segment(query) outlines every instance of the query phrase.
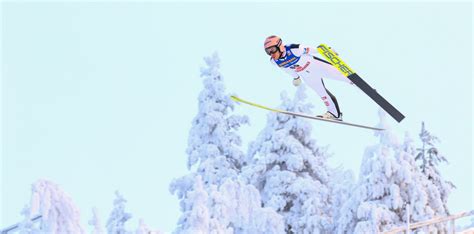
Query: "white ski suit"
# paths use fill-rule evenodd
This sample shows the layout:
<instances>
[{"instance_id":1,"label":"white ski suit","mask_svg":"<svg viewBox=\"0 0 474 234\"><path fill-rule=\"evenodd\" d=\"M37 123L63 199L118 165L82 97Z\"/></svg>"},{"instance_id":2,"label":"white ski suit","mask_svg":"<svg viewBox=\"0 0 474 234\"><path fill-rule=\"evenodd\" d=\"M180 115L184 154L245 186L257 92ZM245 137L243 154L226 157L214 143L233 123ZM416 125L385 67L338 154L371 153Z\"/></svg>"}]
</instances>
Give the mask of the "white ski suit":
<instances>
[{"instance_id":1,"label":"white ski suit","mask_svg":"<svg viewBox=\"0 0 474 234\"><path fill-rule=\"evenodd\" d=\"M312 88L321 98L325 104L328 111L332 113L334 116L339 117L341 113L335 96L333 95L326 89L322 78L327 78L346 82L352 84L352 82L328 62L314 56L318 53L316 49L310 47L302 46L298 44L285 45L286 53L279 59L275 60L271 58L272 63L279 67L289 74L295 79L302 78L306 84Z\"/></svg>"}]
</instances>

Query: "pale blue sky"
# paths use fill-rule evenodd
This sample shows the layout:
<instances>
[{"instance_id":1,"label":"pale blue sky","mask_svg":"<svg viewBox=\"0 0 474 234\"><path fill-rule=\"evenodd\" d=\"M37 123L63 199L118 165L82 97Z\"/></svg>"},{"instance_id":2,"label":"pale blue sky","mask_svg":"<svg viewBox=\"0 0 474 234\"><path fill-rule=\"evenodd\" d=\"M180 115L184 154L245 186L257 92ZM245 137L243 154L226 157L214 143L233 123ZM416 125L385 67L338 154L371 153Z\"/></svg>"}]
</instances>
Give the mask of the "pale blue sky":
<instances>
[{"instance_id":1,"label":"pale blue sky","mask_svg":"<svg viewBox=\"0 0 474 234\"><path fill-rule=\"evenodd\" d=\"M472 3L226 3L111 3L23 3L3 2L2 7L2 181L0 227L19 221L21 209L29 202L31 183L40 178L49 179L61 186L81 209L83 223L90 219L92 206L97 206L104 224L111 209L115 189L119 190L128 201L127 209L135 216L128 225L135 229L141 216L150 227L172 231L179 216L178 200L167 190L171 180L187 173L185 148L192 119L197 114L197 97L202 87L199 70L203 63L202 58L218 51L222 62L221 69L228 91L250 100L271 106L280 105L280 91L294 92L290 77L270 64L262 48L264 37L273 34L281 35L285 42L316 45L323 43L333 46L352 68L408 117L400 124L391 122L402 141L405 130L416 138L424 119L429 130L443 140L438 146L451 163L442 170L445 177L458 185L449 202L452 212L473 209L472 108ZM357 173L365 147L378 141L370 131L314 121L313 132L320 145L330 145L329 149L334 155L329 162L334 166L341 165ZM376 104L356 88L334 81L326 81L326 86L338 99L346 120L357 123L375 125L378 119ZM237 111L250 117L253 127L243 127L241 133L245 142L251 141L265 125L267 112L246 106L238 106ZM316 94L308 92L315 105L315 112L323 112L325 108Z\"/></svg>"}]
</instances>

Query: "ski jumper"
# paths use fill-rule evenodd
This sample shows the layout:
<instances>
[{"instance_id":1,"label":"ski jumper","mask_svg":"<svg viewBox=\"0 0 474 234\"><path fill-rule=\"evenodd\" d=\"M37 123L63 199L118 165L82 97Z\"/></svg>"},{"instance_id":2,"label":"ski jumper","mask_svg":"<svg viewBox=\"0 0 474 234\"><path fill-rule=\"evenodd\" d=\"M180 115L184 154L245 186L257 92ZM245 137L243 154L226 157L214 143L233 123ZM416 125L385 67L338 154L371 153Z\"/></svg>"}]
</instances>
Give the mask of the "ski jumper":
<instances>
[{"instance_id":1,"label":"ski jumper","mask_svg":"<svg viewBox=\"0 0 474 234\"><path fill-rule=\"evenodd\" d=\"M318 54L317 50L310 47L302 46L298 44L285 45L286 52L282 58L275 60L271 57L271 62L276 65L289 74L295 79L301 77L307 85L311 87L321 98L327 107L327 110L337 117L340 117L340 110L336 98L326 89L322 78L326 78L346 82L352 84L352 82L335 68L328 62L314 56Z\"/></svg>"}]
</instances>

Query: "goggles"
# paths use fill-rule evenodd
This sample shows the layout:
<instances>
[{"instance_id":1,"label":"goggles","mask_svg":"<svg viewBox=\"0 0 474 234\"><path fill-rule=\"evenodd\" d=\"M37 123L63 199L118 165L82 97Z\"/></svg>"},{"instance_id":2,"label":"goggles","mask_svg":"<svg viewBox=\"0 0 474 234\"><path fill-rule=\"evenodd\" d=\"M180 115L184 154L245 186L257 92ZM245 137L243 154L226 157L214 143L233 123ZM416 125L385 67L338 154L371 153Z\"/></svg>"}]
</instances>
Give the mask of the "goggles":
<instances>
[{"instance_id":1,"label":"goggles","mask_svg":"<svg viewBox=\"0 0 474 234\"><path fill-rule=\"evenodd\" d=\"M271 55L275 53L279 50L277 47L278 46L272 46L265 49L265 50L268 55Z\"/></svg>"}]
</instances>

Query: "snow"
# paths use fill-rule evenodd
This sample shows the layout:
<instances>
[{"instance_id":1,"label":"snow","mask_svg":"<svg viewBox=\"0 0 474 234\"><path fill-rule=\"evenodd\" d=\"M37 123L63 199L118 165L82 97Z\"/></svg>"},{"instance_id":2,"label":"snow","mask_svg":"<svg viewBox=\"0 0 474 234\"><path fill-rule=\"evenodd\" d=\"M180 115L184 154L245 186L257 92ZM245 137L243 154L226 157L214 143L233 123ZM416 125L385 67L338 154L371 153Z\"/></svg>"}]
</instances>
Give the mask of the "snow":
<instances>
[{"instance_id":1,"label":"snow","mask_svg":"<svg viewBox=\"0 0 474 234\"><path fill-rule=\"evenodd\" d=\"M268 112L266 124L244 153L239 128L249 123L248 117L234 114L235 104L226 92L224 78L220 72L220 58L215 54L204 59L205 64L201 70L203 88L198 97L198 112L194 118L189 132L186 152L188 173L175 179L170 183L169 191L178 198L181 214L173 233L357 233L376 233L404 225L450 214L447 205L449 194L456 187L440 174L439 165L447 162L446 157L438 147L439 139L427 130L426 125L422 123L418 142L408 132L401 138L392 130L385 112L380 108L378 127L387 130L374 132L377 143L366 147L358 176L340 167L332 169L328 164L328 146L320 146L316 139L323 136L313 129L311 120L278 113ZM33 184L30 204L22 211L24 219L19 225L19 233L85 233L80 223L79 211L69 196L51 181L39 180ZM141 218L135 229L127 229L127 223L133 215L125 210L126 200L117 190L107 222L103 225L98 210L94 208L88 223L93 233L145 234L163 232L152 230ZM305 87L300 85L292 98L285 92L281 92L281 110L311 114L313 106L306 99ZM442 223L416 231L429 232L447 232L446 224ZM35 225L30 219L41 214L41 225ZM473 228L473 223L463 229Z\"/></svg>"},{"instance_id":2,"label":"snow","mask_svg":"<svg viewBox=\"0 0 474 234\"><path fill-rule=\"evenodd\" d=\"M221 184L223 179L228 178L236 178L241 166L242 159L244 155L239 148L241 141L240 137L236 132L237 129L248 122L248 117L230 114L234 107L234 103L226 93L223 81L223 77L219 72L220 61L217 52L211 56L205 58L206 66L201 69L201 76L203 79L204 88L199 95L199 112L193 121L193 125L189 134L187 153L188 153L188 170L194 165L198 163L198 170L206 184Z\"/></svg>"},{"instance_id":3,"label":"snow","mask_svg":"<svg viewBox=\"0 0 474 234\"><path fill-rule=\"evenodd\" d=\"M380 122L378 126L382 126L388 130L376 134L379 139L379 144L367 147L362 164L358 182L355 191L343 207L344 215L339 218L338 233L354 230L354 232L376 232L389 230L392 228L404 225L407 221L407 212L410 212L410 222L416 222L430 219L436 216L448 215L445 209L446 201L440 197L440 190L433 183L416 162L417 151L413 140L407 132L402 144L391 130L386 121L385 114L380 110ZM447 227L443 224L439 224L427 231L445 231Z\"/></svg>"},{"instance_id":4,"label":"snow","mask_svg":"<svg viewBox=\"0 0 474 234\"><path fill-rule=\"evenodd\" d=\"M180 200L181 215L175 233L283 233L283 220L275 211L261 206L261 200L259 192L251 185L243 183L240 176L244 162L244 153L240 150L241 140L237 131L240 126L248 123L248 117L233 114L234 103L226 93L223 78L219 71L220 62L217 52L211 56L204 59L206 66L201 69L204 87L198 98L198 113L194 119L189 135L187 153L189 174L176 179L170 184L170 192L176 194Z\"/></svg>"},{"instance_id":5,"label":"snow","mask_svg":"<svg viewBox=\"0 0 474 234\"><path fill-rule=\"evenodd\" d=\"M435 146L437 138L429 134L423 123L420 137L423 147L418 148L408 132L401 141L391 129L383 110L379 111L380 122L377 126L387 130L374 132L380 142L365 149L357 184L352 173L341 168L330 168L327 164L328 155L327 148L319 146L313 136L312 124L308 120L283 114L269 113L266 126L249 146L247 154L242 153L238 129L249 122L247 116L233 115L234 105L225 92L223 77L219 72L219 57L215 54L205 59L206 65L201 71L204 87L199 96L199 108L189 134L187 153L189 174L176 179L170 185L170 192L176 194L179 200L182 214L178 221L175 233L335 233L373 233L387 230L404 225L408 220L413 223L449 213L446 206L451 184L443 180L436 167L441 162L446 161ZM114 208L107 223L108 233L129 233L124 228L124 223L132 216L124 211L125 200L117 193ZM305 87L301 85L291 100L285 92L281 94L282 103L280 109L296 112L311 113L312 105L306 101ZM141 220L135 233L146 233L151 231ZM446 231L446 225L439 224L422 231Z\"/></svg>"},{"instance_id":6,"label":"snow","mask_svg":"<svg viewBox=\"0 0 474 234\"><path fill-rule=\"evenodd\" d=\"M91 220L89 220L89 225L93 226L92 234L100 234L104 233L100 219L100 215L98 213L97 209L95 208L94 207L92 211L93 215L93 216Z\"/></svg>"},{"instance_id":7,"label":"snow","mask_svg":"<svg viewBox=\"0 0 474 234\"><path fill-rule=\"evenodd\" d=\"M163 232L156 230L151 230L145 223L143 219L140 219L139 222L138 228L136 229L135 234L163 234Z\"/></svg>"},{"instance_id":8,"label":"snow","mask_svg":"<svg viewBox=\"0 0 474 234\"><path fill-rule=\"evenodd\" d=\"M244 174L249 182L255 186L260 192L264 206L273 209L284 217L286 225L286 232L305 233L326 232L331 230L332 220L330 197L329 176L330 172L326 164L327 155L324 148L318 147L315 140L311 138L312 127L308 120L283 114L269 113L267 124L255 141L250 144L247 159L249 165L245 169ZM281 94L282 103L279 109L297 112L311 113L312 105L305 102L306 96L304 86L301 86L296 93L294 99L290 99L286 93Z\"/></svg>"},{"instance_id":9,"label":"snow","mask_svg":"<svg viewBox=\"0 0 474 234\"><path fill-rule=\"evenodd\" d=\"M43 233L83 233L85 232L80 223L80 215L79 210L73 202L70 196L60 189L59 186L48 180L39 180L32 185L32 192L30 205L23 212L25 220L20 226L19 233L34 233L38 232ZM41 215L41 224L39 228L32 226L30 220L36 215Z\"/></svg>"},{"instance_id":10,"label":"snow","mask_svg":"<svg viewBox=\"0 0 474 234\"><path fill-rule=\"evenodd\" d=\"M125 234L129 232L125 229L125 223L131 218L131 214L126 212L125 211L125 203L127 202L123 197L117 190L115 194L117 196L116 197L114 201L114 207L110 214L106 225L108 234L109 233Z\"/></svg>"},{"instance_id":11,"label":"snow","mask_svg":"<svg viewBox=\"0 0 474 234\"><path fill-rule=\"evenodd\" d=\"M441 154L436 145L440 141L439 138L431 134L425 127L425 123L423 121L421 131L419 135L422 142L422 148L417 149L418 153L415 159L421 161L421 165L420 166L424 175L429 179L429 185L430 195L433 199L431 201L430 206L433 207L437 215L445 215L449 214L447 206L447 202L449 194L456 187L452 183L443 179L440 172L437 167L442 162L448 163L447 159Z\"/></svg>"},{"instance_id":12,"label":"snow","mask_svg":"<svg viewBox=\"0 0 474 234\"><path fill-rule=\"evenodd\" d=\"M193 190L187 192L187 195L184 201L183 214L179 221L178 226L177 232L182 233L209 233L209 227L211 222L211 218L209 214L209 210L207 206L208 194L204 187L201 177L197 176L194 182Z\"/></svg>"}]
</instances>

